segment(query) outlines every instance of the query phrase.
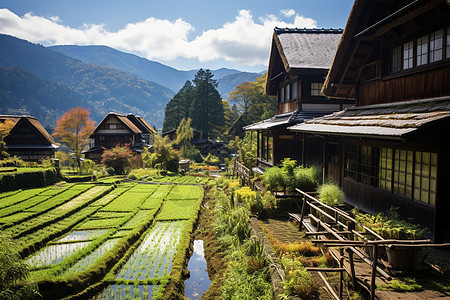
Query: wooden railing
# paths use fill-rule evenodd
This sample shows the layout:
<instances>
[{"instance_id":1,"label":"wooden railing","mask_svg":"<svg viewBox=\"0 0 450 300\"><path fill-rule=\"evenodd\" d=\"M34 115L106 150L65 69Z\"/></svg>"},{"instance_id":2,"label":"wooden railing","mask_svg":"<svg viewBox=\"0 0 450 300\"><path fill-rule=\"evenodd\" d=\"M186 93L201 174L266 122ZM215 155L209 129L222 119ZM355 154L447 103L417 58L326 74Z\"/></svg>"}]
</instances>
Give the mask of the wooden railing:
<instances>
[{"instance_id":1,"label":"wooden railing","mask_svg":"<svg viewBox=\"0 0 450 300\"><path fill-rule=\"evenodd\" d=\"M370 286L368 286L370 294L370 299L375 299L375 291L376 287L375 280L377 272L387 280L391 280L391 275L378 266L378 261L386 266L390 264L379 257L380 248L385 246L420 247L430 247L449 246L450 244L432 244L430 240L426 239L422 240L403 240L385 239L374 231L366 226L358 222L346 212L334 207L331 207L323 203L311 195L299 189L295 189L301 196L303 201L300 214L289 213L289 216L299 222L300 230L304 225L309 232L305 234L311 236L316 236L317 238L312 240L313 243L325 245L329 247L340 247L340 259L336 255L332 255L338 263L338 271L344 270L343 260L344 248L348 254L348 258L350 270L345 269L352 279L355 286L357 282L355 268L354 255L358 256L361 260L372 268ZM366 247L371 248L372 252L371 258L364 254L357 247ZM317 224L317 229L310 224L304 221L306 216ZM340 284L339 295L334 295L336 299L342 299L342 283ZM358 232L355 228L362 228L365 232ZM373 237L370 240L366 238L367 233ZM306 212L311 210L315 211L317 215Z\"/></svg>"},{"instance_id":2,"label":"wooden railing","mask_svg":"<svg viewBox=\"0 0 450 300\"><path fill-rule=\"evenodd\" d=\"M234 169L234 174L240 178L243 184L248 185L250 186L251 182L251 171L237 160L235 160Z\"/></svg>"}]
</instances>

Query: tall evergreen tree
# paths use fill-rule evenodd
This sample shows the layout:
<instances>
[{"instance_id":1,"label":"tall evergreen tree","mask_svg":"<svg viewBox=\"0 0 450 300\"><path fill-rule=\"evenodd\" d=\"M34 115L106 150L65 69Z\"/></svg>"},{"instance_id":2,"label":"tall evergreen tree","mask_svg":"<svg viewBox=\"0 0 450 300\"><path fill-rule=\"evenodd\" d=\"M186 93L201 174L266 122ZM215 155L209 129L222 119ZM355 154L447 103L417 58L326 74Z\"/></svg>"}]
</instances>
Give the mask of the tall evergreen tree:
<instances>
[{"instance_id":1,"label":"tall evergreen tree","mask_svg":"<svg viewBox=\"0 0 450 300\"><path fill-rule=\"evenodd\" d=\"M163 132L168 132L168 131L177 129L180 123L183 118L187 119L190 115L190 108L193 100L194 92L194 87L191 81L188 80L184 85L179 91L167 104L165 110L165 116L163 124Z\"/></svg>"},{"instance_id":2,"label":"tall evergreen tree","mask_svg":"<svg viewBox=\"0 0 450 300\"><path fill-rule=\"evenodd\" d=\"M193 81L195 85L194 96L191 106L191 112L190 116L192 119L192 126L203 133L203 138L207 139L212 135L217 135L220 127L224 125L224 111L220 95L216 88L218 85L216 80L212 79L213 75L207 68L206 70L200 69L195 76Z\"/></svg>"}]
</instances>

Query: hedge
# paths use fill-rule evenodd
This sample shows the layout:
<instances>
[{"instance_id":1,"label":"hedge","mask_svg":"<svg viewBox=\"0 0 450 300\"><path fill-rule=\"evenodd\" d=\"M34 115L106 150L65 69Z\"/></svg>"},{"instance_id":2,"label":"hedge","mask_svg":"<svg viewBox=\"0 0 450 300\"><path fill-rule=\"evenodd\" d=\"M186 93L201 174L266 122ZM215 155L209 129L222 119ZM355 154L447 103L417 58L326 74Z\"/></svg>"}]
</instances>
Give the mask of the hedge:
<instances>
[{"instance_id":1,"label":"hedge","mask_svg":"<svg viewBox=\"0 0 450 300\"><path fill-rule=\"evenodd\" d=\"M51 185L61 180L60 175L56 168L51 168L47 169L38 169L35 171L24 172L4 173L0 174L0 192L4 192L21 189L28 188L42 187L46 186Z\"/></svg>"}]
</instances>

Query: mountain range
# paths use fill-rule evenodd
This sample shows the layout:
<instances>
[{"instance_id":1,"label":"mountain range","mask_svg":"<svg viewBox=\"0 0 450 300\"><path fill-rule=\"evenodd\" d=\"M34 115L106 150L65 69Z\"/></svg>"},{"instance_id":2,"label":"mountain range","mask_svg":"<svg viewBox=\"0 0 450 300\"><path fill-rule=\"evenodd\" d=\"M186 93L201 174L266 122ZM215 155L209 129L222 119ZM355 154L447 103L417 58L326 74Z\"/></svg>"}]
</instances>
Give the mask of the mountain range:
<instances>
[{"instance_id":1,"label":"mountain range","mask_svg":"<svg viewBox=\"0 0 450 300\"><path fill-rule=\"evenodd\" d=\"M54 127L57 119L63 112L72 107L81 106L88 108L91 112L91 116L98 124L108 112L133 113L143 117L152 125L160 129L164 116L164 109L166 104L174 94L182 87L186 80L192 80L197 70L181 71L162 64L104 46L58 46L46 47L7 35L0 35L0 76L6 80L0 81L0 114L29 114L38 117L44 126ZM261 74L241 72L237 70L223 68L212 71L219 84L218 90L224 98L237 85L245 81L253 81Z\"/></svg>"}]
</instances>

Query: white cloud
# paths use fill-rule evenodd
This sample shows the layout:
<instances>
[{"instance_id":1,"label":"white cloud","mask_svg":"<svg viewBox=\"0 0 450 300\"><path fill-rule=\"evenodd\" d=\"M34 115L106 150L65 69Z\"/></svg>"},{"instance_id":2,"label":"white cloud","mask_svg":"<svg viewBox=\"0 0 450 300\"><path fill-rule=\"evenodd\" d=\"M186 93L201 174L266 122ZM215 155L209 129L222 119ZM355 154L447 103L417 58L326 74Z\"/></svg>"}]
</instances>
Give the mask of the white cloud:
<instances>
[{"instance_id":1,"label":"white cloud","mask_svg":"<svg viewBox=\"0 0 450 300\"><path fill-rule=\"evenodd\" d=\"M279 12L284 15L284 16L289 18L290 17L291 17L295 15L295 10L293 9L284 9Z\"/></svg>"},{"instance_id":2,"label":"white cloud","mask_svg":"<svg viewBox=\"0 0 450 300\"><path fill-rule=\"evenodd\" d=\"M295 15L293 23L284 22L274 15L261 16L256 22L249 10L241 10L232 22L227 22L220 28L206 30L189 40L188 35L195 31L194 27L182 19L178 19L174 21L158 19L152 17L140 22L127 24L124 28L114 32L106 30L104 24L85 24L78 29L63 25L63 21L57 16L46 18L28 13L21 17L6 9L0 9L0 32L16 36L36 43L40 43L47 46L61 44L92 45L106 45L121 50L137 54L152 60L170 61L179 58L197 59L202 62L220 59L239 64L249 65L267 64L271 38L274 27L317 27L315 20L296 14L294 10L283 10L282 15L291 17Z\"/></svg>"}]
</instances>

